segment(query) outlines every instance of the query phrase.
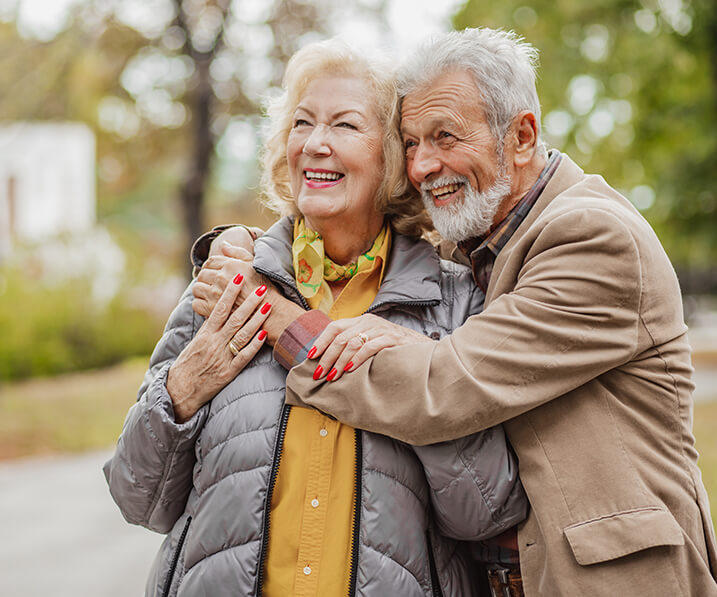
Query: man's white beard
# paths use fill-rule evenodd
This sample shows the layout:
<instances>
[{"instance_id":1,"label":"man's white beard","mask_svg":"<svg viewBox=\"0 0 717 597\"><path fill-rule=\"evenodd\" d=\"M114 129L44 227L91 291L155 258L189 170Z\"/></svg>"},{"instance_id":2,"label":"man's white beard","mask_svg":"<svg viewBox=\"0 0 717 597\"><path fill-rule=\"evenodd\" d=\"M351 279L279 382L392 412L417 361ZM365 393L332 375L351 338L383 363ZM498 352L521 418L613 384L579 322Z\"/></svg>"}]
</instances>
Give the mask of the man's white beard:
<instances>
[{"instance_id":1,"label":"man's white beard","mask_svg":"<svg viewBox=\"0 0 717 597\"><path fill-rule=\"evenodd\" d=\"M510 175L502 174L487 190L479 192L472 188L467 178L463 176L445 177L430 183L421 183L421 193L422 199L436 229L444 239L457 242L478 236L484 236L489 230L492 225L496 214L503 200L510 195L512 181ZM452 183L463 183L463 200L459 202L452 202L445 206L440 207L435 205L430 190Z\"/></svg>"}]
</instances>

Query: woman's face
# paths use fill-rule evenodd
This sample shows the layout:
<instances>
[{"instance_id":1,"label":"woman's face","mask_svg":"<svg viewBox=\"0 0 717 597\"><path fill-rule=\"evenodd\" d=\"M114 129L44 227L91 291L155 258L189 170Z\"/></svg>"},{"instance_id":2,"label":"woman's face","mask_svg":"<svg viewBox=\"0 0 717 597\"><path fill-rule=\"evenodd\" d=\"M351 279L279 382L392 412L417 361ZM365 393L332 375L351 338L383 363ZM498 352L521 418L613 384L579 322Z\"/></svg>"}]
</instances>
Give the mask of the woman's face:
<instances>
[{"instance_id":1,"label":"woman's face","mask_svg":"<svg viewBox=\"0 0 717 597\"><path fill-rule=\"evenodd\" d=\"M382 140L384 131L373 109L373 96L366 81L360 77L327 75L313 80L309 83L294 112L292 128L288 137L287 154L292 192L299 211L303 214L309 227L321 232L320 228L331 222L335 224L343 222L359 227L382 218L375 209L375 197L383 176Z\"/></svg>"}]
</instances>

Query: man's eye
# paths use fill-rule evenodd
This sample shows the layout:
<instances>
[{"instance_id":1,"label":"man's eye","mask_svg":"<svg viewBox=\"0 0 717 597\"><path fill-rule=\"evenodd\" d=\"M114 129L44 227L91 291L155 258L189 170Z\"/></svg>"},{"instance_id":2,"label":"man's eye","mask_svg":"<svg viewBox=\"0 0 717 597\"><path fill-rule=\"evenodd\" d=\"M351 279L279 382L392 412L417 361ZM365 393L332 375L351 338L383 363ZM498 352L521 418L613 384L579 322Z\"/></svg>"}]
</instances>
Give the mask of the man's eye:
<instances>
[{"instance_id":1,"label":"man's eye","mask_svg":"<svg viewBox=\"0 0 717 597\"><path fill-rule=\"evenodd\" d=\"M452 138L456 138L452 134L446 131L440 131L438 135L439 138L441 139Z\"/></svg>"}]
</instances>

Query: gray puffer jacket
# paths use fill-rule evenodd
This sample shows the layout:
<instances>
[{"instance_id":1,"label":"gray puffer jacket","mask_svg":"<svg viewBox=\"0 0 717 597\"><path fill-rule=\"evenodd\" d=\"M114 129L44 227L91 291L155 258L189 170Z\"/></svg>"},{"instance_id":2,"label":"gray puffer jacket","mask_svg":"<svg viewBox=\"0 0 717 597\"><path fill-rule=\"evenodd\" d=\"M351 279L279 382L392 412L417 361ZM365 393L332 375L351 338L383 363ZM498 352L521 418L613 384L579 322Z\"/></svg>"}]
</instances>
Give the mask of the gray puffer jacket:
<instances>
[{"instance_id":1,"label":"gray puffer jacket","mask_svg":"<svg viewBox=\"0 0 717 597\"><path fill-rule=\"evenodd\" d=\"M268 537L268 513L290 407L284 404L286 371L273 359L270 347L264 347L252 362L206 405L184 424L175 423L172 402L165 385L168 367L196 333L203 320L191 311L191 285L170 317L164 335L156 346L136 404L129 411L113 458L103 467L112 496L128 521L168 535L158 553L146 589L146 596L260 596ZM524 519L527 503L517 475L517 464L500 426L454 442L416 448L380 435L356 430L356 502L359 506L353 531L351 582L350 594L365 597L413 597L456 596L476 594L462 544L435 531L466 541L492 536ZM475 287L466 268L438 259L431 245L394 234L390 258L382 286L369 311L437 339L447 334L482 307L482 295ZM288 297L309 308L295 287L291 263L292 222L283 218L255 243L255 268L272 279Z\"/></svg>"}]
</instances>

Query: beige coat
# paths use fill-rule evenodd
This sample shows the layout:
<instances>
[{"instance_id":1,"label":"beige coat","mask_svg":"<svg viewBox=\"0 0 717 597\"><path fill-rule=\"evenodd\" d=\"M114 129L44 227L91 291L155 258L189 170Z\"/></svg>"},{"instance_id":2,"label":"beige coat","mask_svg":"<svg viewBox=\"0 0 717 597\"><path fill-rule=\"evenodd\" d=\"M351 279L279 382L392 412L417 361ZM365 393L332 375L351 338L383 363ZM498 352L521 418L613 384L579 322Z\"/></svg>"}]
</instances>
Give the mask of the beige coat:
<instances>
[{"instance_id":1,"label":"beige coat","mask_svg":"<svg viewBox=\"0 0 717 597\"><path fill-rule=\"evenodd\" d=\"M692 435L692 371L678 283L672 267L652 229L634 208L598 176L587 176L565 155L561 164L528 216L497 258L483 313L472 317L449 337L433 343L389 349L335 383L312 381L313 362L294 368L288 378L287 402L312 405L348 424L417 444L454 439L503 422L519 460L520 474L533 509L519 529L521 567L527 597L717 596L715 538Z\"/></svg>"}]
</instances>

